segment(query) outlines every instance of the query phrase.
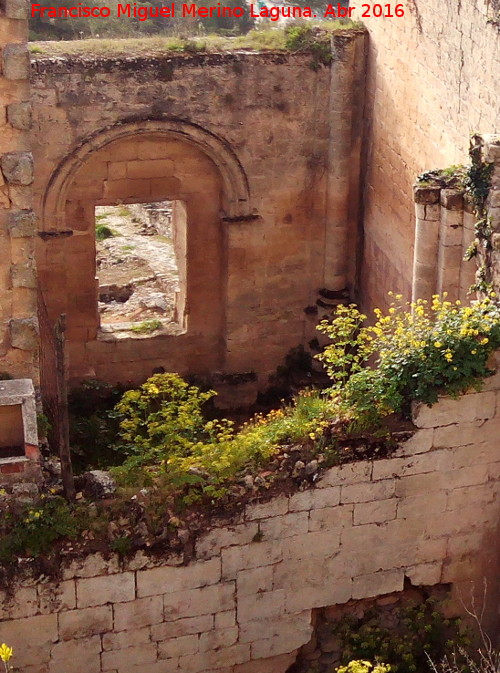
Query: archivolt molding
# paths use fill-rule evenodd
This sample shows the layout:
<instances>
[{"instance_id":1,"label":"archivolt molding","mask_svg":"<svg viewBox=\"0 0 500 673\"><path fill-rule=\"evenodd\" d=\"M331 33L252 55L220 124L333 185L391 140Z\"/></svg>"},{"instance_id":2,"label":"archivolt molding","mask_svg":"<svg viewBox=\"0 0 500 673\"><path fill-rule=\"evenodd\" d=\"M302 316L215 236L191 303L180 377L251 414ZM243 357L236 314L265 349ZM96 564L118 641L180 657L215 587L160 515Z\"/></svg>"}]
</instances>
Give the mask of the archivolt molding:
<instances>
[{"instance_id":1,"label":"archivolt molding","mask_svg":"<svg viewBox=\"0 0 500 673\"><path fill-rule=\"evenodd\" d=\"M50 178L44 197L42 207L42 230L59 230L65 226L65 208L68 190L78 169L95 153L116 140L147 135L160 135L192 144L198 147L215 163L222 177L224 192L224 211L223 215L226 220L247 218L251 216L249 187L247 177L236 155L227 142L214 134L196 125L180 120L163 120L155 121L150 120L123 123L100 131L87 139L61 162Z\"/></svg>"}]
</instances>

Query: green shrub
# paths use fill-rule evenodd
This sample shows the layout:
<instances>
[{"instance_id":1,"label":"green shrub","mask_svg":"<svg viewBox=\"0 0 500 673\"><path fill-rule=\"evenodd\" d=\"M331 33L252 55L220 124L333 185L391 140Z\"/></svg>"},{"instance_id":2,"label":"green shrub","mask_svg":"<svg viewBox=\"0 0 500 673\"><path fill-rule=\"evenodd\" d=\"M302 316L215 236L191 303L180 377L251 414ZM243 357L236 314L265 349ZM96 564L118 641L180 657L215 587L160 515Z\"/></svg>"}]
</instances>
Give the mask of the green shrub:
<instances>
[{"instance_id":1,"label":"green shrub","mask_svg":"<svg viewBox=\"0 0 500 673\"><path fill-rule=\"evenodd\" d=\"M112 229L110 229L107 225L99 224L95 227L96 237L96 241L102 241L111 237L114 237L115 235Z\"/></svg>"},{"instance_id":2,"label":"green shrub","mask_svg":"<svg viewBox=\"0 0 500 673\"><path fill-rule=\"evenodd\" d=\"M415 304L402 303L399 294L385 316L379 309L374 310L377 320L374 326L362 326L366 318L354 305L339 307L335 319L330 323L324 320L318 328L333 341L317 357L324 362L327 371L334 383L333 391L347 416L357 423L368 426L375 425L385 416L395 412L409 413L411 401L415 400L430 404L436 402L440 392L455 396L471 387L480 388L483 378L491 374L487 364L490 354L500 346L500 308L493 302L494 295L466 306L433 296L431 304L419 299Z\"/></svg>"},{"instance_id":3,"label":"green shrub","mask_svg":"<svg viewBox=\"0 0 500 673\"><path fill-rule=\"evenodd\" d=\"M136 324L131 327L131 331L138 334L148 334L161 328L163 324L160 320L156 319L146 320L140 323Z\"/></svg>"},{"instance_id":4,"label":"green shrub","mask_svg":"<svg viewBox=\"0 0 500 673\"><path fill-rule=\"evenodd\" d=\"M257 415L236 433L230 420L205 420L202 407L215 395L214 391L203 392L185 382L176 374L159 374L152 377L137 390L127 392L114 411L120 419L120 433L123 449L130 455L122 466L114 469L115 476L124 484L146 483L162 474L174 488L186 485L203 486L204 493L216 498L223 494L217 487L226 480L230 480L250 466L254 467L263 463L276 453L281 445L302 440L319 441L332 413L330 396L311 391L300 394L292 404L264 415Z\"/></svg>"},{"instance_id":5,"label":"green shrub","mask_svg":"<svg viewBox=\"0 0 500 673\"><path fill-rule=\"evenodd\" d=\"M331 64L333 58L330 41L330 33L318 30L307 23L306 25L296 25L288 26L285 30L285 48L294 52L311 54L312 58L310 66L313 70L317 70L322 65L327 66Z\"/></svg>"},{"instance_id":6,"label":"green shrub","mask_svg":"<svg viewBox=\"0 0 500 673\"><path fill-rule=\"evenodd\" d=\"M49 498L42 498L38 504L25 506L20 511L10 510L4 514L1 527L0 546L0 562L11 562L16 556L28 554L32 556L37 556L49 552L56 541L63 538L76 538L83 528L83 518L77 510L73 510L67 502L61 497L51 497Z\"/></svg>"},{"instance_id":7,"label":"green shrub","mask_svg":"<svg viewBox=\"0 0 500 673\"><path fill-rule=\"evenodd\" d=\"M441 661L446 655L450 655L456 648L468 647L470 643L468 636L463 632L460 619L446 619L439 609L439 600L431 597L420 603L412 603L396 608L391 616L386 620L377 609L369 610L361 619L348 614L332 627L332 634L338 638L343 663L349 668L349 661L354 660L385 661L389 666L392 673L414 673L418 671L424 672L430 670L430 661Z\"/></svg>"}]
</instances>

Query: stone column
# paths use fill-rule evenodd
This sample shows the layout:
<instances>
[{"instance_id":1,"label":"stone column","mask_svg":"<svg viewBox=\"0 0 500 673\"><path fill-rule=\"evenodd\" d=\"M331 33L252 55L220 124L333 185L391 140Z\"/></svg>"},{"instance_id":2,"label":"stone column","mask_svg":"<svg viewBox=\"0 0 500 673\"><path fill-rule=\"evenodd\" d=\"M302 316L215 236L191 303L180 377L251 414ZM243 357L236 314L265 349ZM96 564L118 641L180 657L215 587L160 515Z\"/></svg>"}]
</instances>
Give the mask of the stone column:
<instances>
[{"instance_id":1,"label":"stone column","mask_svg":"<svg viewBox=\"0 0 500 673\"><path fill-rule=\"evenodd\" d=\"M3 252L0 262L0 370L15 378L30 378L38 383L38 340L36 274L34 255L35 218L31 209L32 205L33 159L29 146L29 130L31 126L31 106L29 98L29 78L30 64L27 44L28 22L28 3L24 0L5 0L0 16L0 240Z\"/></svg>"},{"instance_id":2,"label":"stone column","mask_svg":"<svg viewBox=\"0 0 500 673\"><path fill-rule=\"evenodd\" d=\"M487 219L492 232L491 237L491 252L489 256L489 265L488 274L493 290L500 295L500 135L487 135L483 136L482 158L484 162L493 165L490 188L488 196L485 203Z\"/></svg>"},{"instance_id":3,"label":"stone column","mask_svg":"<svg viewBox=\"0 0 500 673\"><path fill-rule=\"evenodd\" d=\"M413 271L412 298L413 302L419 299L430 299L436 292L438 273L438 250L441 208L440 201L440 187L425 187L415 186L414 191L414 197L416 205L416 224Z\"/></svg>"},{"instance_id":4,"label":"stone column","mask_svg":"<svg viewBox=\"0 0 500 673\"><path fill-rule=\"evenodd\" d=\"M324 287L330 291L337 292L345 289L353 273L352 261L356 248L357 206L359 199L359 156L361 133L361 119L360 110L364 102L359 96L359 82L364 78L364 61L365 35L361 33L354 38L340 34L332 36L332 55L329 107L332 133L329 146L326 203Z\"/></svg>"},{"instance_id":5,"label":"stone column","mask_svg":"<svg viewBox=\"0 0 500 673\"><path fill-rule=\"evenodd\" d=\"M446 292L448 301L456 301L459 297L460 289L460 273L464 252L462 247L463 233L463 191L448 189L442 189L440 193L440 213L438 259L437 282L436 293L441 295Z\"/></svg>"}]
</instances>

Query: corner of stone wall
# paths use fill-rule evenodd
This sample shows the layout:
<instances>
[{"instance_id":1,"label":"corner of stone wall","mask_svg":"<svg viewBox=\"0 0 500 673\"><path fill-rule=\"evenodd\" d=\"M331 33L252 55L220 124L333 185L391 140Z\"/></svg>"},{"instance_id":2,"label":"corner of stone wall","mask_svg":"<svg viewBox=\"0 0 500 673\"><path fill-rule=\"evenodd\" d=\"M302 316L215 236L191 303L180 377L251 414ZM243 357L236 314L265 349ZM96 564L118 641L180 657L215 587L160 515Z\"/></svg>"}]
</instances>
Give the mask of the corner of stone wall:
<instances>
[{"instance_id":1,"label":"corner of stone wall","mask_svg":"<svg viewBox=\"0 0 500 673\"><path fill-rule=\"evenodd\" d=\"M25 0L5 0L0 19L0 234L4 253L1 262L3 284L0 288L3 322L0 326L0 368L14 378L32 378L36 385L39 379L38 370L37 280L34 253L35 218L32 209L33 158L30 150L29 131L31 127L31 108L29 82L30 62L27 41L29 5Z\"/></svg>"}]
</instances>

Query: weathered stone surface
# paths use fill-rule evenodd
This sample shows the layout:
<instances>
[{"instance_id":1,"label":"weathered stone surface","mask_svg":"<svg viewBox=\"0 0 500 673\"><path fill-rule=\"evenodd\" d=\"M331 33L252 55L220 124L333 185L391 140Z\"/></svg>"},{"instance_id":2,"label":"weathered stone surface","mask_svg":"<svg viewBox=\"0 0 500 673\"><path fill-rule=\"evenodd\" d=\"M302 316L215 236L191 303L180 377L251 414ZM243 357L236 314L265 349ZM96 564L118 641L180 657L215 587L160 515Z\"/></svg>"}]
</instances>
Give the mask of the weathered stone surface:
<instances>
[{"instance_id":1,"label":"weathered stone surface","mask_svg":"<svg viewBox=\"0 0 500 673\"><path fill-rule=\"evenodd\" d=\"M9 80L24 80L29 78L29 69L30 65L29 52L26 44L7 44L2 51L2 64L3 76Z\"/></svg>"},{"instance_id":2,"label":"weathered stone surface","mask_svg":"<svg viewBox=\"0 0 500 673\"><path fill-rule=\"evenodd\" d=\"M32 184L34 176L33 171L33 155L29 152L10 152L0 156L0 167L6 182L15 185L27 186Z\"/></svg>"},{"instance_id":3,"label":"weathered stone surface","mask_svg":"<svg viewBox=\"0 0 500 673\"><path fill-rule=\"evenodd\" d=\"M32 123L32 106L31 102L27 101L28 102L12 103L7 106L7 122L17 129L26 131L31 129ZM23 5L27 5L23 0Z\"/></svg>"},{"instance_id":4,"label":"weathered stone surface","mask_svg":"<svg viewBox=\"0 0 500 673\"><path fill-rule=\"evenodd\" d=\"M20 264L11 264L11 275L12 287L17 288L15 287L36 288L37 286L37 275L33 260L27 260L27 262Z\"/></svg>"},{"instance_id":5,"label":"weathered stone surface","mask_svg":"<svg viewBox=\"0 0 500 673\"><path fill-rule=\"evenodd\" d=\"M109 602L117 603L134 600L135 596L135 580L134 573L129 572L119 574L77 580L77 604L79 608L103 605Z\"/></svg>"},{"instance_id":6,"label":"weathered stone surface","mask_svg":"<svg viewBox=\"0 0 500 673\"><path fill-rule=\"evenodd\" d=\"M38 325L36 319L14 319L10 321L10 327L11 343L13 347L22 350L33 351L37 348L39 336Z\"/></svg>"},{"instance_id":7,"label":"weathered stone surface","mask_svg":"<svg viewBox=\"0 0 500 673\"><path fill-rule=\"evenodd\" d=\"M71 640L75 638L84 638L109 631L113 628L113 615L111 606L101 606L101 607L72 610L59 614L59 635L62 640Z\"/></svg>"},{"instance_id":8,"label":"weathered stone surface","mask_svg":"<svg viewBox=\"0 0 500 673\"><path fill-rule=\"evenodd\" d=\"M26 20L29 18L29 3L25 0L5 0L5 16L11 19Z\"/></svg>"},{"instance_id":9,"label":"weathered stone surface","mask_svg":"<svg viewBox=\"0 0 500 673\"><path fill-rule=\"evenodd\" d=\"M36 226L36 218L35 213L31 210L22 211L10 211L8 218L8 225L10 234L12 238L19 238L30 237L34 235Z\"/></svg>"}]
</instances>

